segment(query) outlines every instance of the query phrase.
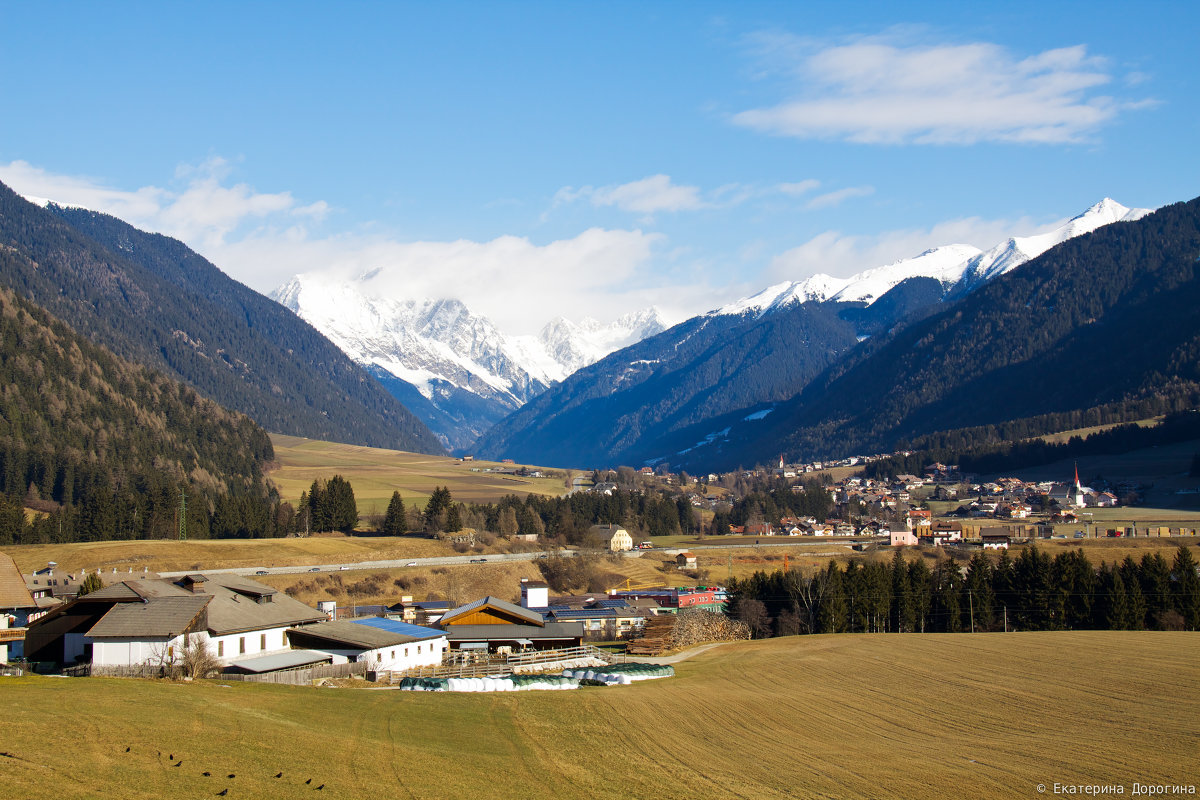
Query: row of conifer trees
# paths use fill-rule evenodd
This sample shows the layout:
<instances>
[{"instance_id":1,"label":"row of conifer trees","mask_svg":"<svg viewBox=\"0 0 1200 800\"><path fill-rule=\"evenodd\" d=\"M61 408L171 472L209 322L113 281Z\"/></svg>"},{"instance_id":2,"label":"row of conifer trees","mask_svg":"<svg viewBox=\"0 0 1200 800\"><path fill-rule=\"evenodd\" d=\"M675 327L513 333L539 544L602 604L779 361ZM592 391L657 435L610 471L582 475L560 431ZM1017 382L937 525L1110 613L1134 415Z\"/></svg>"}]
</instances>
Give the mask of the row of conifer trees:
<instances>
[{"instance_id":1,"label":"row of conifer trees","mask_svg":"<svg viewBox=\"0 0 1200 800\"><path fill-rule=\"evenodd\" d=\"M844 568L832 559L823 570L759 572L748 578L729 581L729 614L747 623L756 637L816 633L865 632L945 632L1011 630L1120 629L1200 629L1200 576L1192 549L1181 545L1170 562L1158 552L1146 554L1138 561L1129 556L1117 563L1093 565L1081 550L1064 551L1052 557L1035 545L1023 549L1015 559L1004 550L997 560L980 550L964 564L943 556L930 568L924 556L909 560L898 549L891 562L851 560Z\"/></svg>"}]
</instances>

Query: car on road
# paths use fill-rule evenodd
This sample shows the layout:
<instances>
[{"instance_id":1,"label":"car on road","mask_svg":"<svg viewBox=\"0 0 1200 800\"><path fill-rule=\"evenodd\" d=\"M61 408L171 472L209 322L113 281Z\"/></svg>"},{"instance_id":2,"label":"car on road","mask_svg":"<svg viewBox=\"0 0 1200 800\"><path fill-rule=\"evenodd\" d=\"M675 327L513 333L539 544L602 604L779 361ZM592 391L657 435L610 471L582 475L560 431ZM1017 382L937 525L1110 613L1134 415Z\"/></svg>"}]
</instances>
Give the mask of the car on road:
<instances>
[{"instance_id":1,"label":"car on road","mask_svg":"<svg viewBox=\"0 0 1200 800\"><path fill-rule=\"evenodd\" d=\"M408 567L415 567L417 566L417 562L413 561L410 561L403 566Z\"/></svg>"},{"instance_id":2,"label":"car on road","mask_svg":"<svg viewBox=\"0 0 1200 800\"><path fill-rule=\"evenodd\" d=\"M470 563L486 563L488 559L484 558L477 558L473 559L470 559Z\"/></svg>"},{"instance_id":3,"label":"car on road","mask_svg":"<svg viewBox=\"0 0 1200 800\"><path fill-rule=\"evenodd\" d=\"M308 570L310 572L320 572L321 568L317 567L313 567Z\"/></svg>"},{"instance_id":4,"label":"car on road","mask_svg":"<svg viewBox=\"0 0 1200 800\"><path fill-rule=\"evenodd\" d=\"M339 570L348 570L351 569L347 566L344 566L344 565L339 567Z\"/></svg>"},{"instance_id":5,"label":"car on road","mask_svg":"<svg viewBox=\"0 0 1200 800\"><path fill-rule=\"evenodd\" d=\"M265 575L269 574L267 570L258 570L254 573L257 575Z\"/></svg>"}]
</instances>

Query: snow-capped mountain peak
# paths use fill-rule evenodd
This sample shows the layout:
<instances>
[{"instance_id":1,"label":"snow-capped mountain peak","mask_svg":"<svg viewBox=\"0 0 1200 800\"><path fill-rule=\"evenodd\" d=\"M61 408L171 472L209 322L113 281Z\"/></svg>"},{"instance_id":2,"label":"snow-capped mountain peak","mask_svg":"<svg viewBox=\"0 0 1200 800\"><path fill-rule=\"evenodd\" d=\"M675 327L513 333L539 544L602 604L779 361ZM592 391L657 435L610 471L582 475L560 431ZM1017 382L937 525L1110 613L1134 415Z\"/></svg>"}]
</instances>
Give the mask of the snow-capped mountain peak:
<instances>
[{"instance_id":1,"label":"snow-capped mountain peak","mask_svg":"<svg viewBox=\"0 0 1200 800\"><path fill-rule=\"evenodd\" d=\"M1031 260L1058 244L1118 221L1132 221L1151 213L1151 209L1130 209L1107 197L1079 215L1048 231L1026 237L1013 237L984 252L966 243L932 248L917 256L867 270L845 278L817 274L800 281L775 284L758 293L709 312L709 316L752 314L759 317L797 303L835 301L872 303L902 281L915 277L930 277L938 280L948 289L968 291Z\"/></svg>"},{"instance_id":2,"label":"snow-capped mountain peak","mask_svg":"<svg viewBox=\"0 0 1200 800\"><path fill-rule=\"evenodd\" d=\"M424 420L436 431L454 427L471 436L447 444L461 446L501 417L585 365L667 328L656 308L625 314L607 326L591 318L576 323L560 318L548 323L539 336L506 336L488 318L476 314L458 299L391 299L372 296L367 288L372 274L352 283L313 273L297 276L271 294L273 298L319 330L356 362L405 383L431 405L432 409L412 408L420 416L444 412L455 419L454 425L438 425L435 419ZM408 403L416 396L400 399Z\"/></svg>"},{"instance_id":3,"label":"snow-capped mountain peak","mask_svg":"<svg viewBox=\"0 0 1200 800\"><path fill-rule=\"evenodd\" d=\"M768 314L795 303L835 301L872 303L900 282L912 277L933 277L946 284L954 283L960 278L968 260L982 251L977 248L962 243L929 249L918 256L864 271L847 278L840 278L824 274L817 274L800 281L776 284L754 295L719 308L709 315Z\"/></svg>"},{"instance_id":4,"label":"snow-capped mountain peak","mask_svg":"<svg viewBox=\"0 0 1200 800\"><path fill-rule=\"evenodd\" d=\"M1106 197L1082 213L1050 231L1025 237L1010 238L976 257L964 270L963 281L965 288L973 288L1011 270L1040 255L1055 246L1075 237L1092 232L1098 228L1119 221L1133 221L1151 213L1151 209L1130 209L1111 199Z\"/></svg>"}]
</instances>

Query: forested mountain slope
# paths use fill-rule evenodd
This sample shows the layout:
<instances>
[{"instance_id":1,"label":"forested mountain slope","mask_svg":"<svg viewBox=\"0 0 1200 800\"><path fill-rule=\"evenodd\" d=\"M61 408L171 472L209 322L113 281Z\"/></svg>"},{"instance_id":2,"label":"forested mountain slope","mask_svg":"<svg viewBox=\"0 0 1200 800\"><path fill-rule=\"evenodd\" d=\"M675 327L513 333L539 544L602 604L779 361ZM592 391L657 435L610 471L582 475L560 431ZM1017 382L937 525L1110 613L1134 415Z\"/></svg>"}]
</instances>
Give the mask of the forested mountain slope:
<instances>
[{"instance_id":1,"label":"forested mountain slope","mask_svg":"<svg viewBox=\"0 0 1200 800\"><path fill-rule=\"evenodd\" d=\"M841 304L804 304L760 319L753 314L699 316L615 353L573 374L494 426L475 446L480 455L553 465L603 466L641 462L653 452L657 442L676 429L752 403L787 399L856 342L856 325L840 317Z\"/></svg>"},{"instance_id":2,"label":"forested mountain slope","mask_svg":"<svg viewBox=\"0 0 1200 800\"><path fill-rule=\"evenodd\" d=\"M229 408L245 413L270 430L302 436L424 452L443 452L433 434L375 381L311 327L274 302L237 283L175 239L140 231L110 216L79 209L39 208L0 184L0 282L32 300L88 338L124 357L160 370L195 387L202 394Z\"/></svg>"},{"instance_id":3,"label":"forested mountain slope","mask_svg":"<svg viewBox=\"0 0 1200 800\"><path fill-rule=\"evenodd\" d=\"M1167 411L1196 404L1200 390L1200 199L1168 206L1138 221L1117 223L1063 243L940 312L864 345L766 418L749 424L731 420L728 435L689 456L712 460L716 466L769 460L782 451L793 460L892 450L903 441L939 431L1099 407Z\"/></svg>"},{"instance_id":4,"label":"forested mountain slope","mask_svg":"<svg viewBox=\"0 0 1200 800\"><path fill-rule=\"evenodd\" d=\"M950 244L845 278L819 274L800 281L780 283L691 320L576 373L495 426L475 444L480 454L553 464L686 463L696 470L716 448L731 450L726 429L762 420L781 402L795 395L823 370L838 363L860 340L888 335L895 327L938 312L945 303L966 295L1056 244L1117 221L1139 219L1148 209L1129 209L1107 198L1062 225L1033 236L1006 240L986 252L970 245Z\"/></svg>"},{"instance_id":5,"label":"forested mountain slope","mask_svg":"<svg viewBox=\"0 0 1200 800\"><path fill-rule=\"evenodd\" d=\"M8 289L0 288L0 486L0 543L178 536L178 512L181 490L187 494L189 536L274 534L279 504L263 480L263 466L274 457L267 433L245 415L226 410L186 385L123 359L77 335L72 329ZM21 501L49 514L26 527Z\"/></svg>"}]
</instances>

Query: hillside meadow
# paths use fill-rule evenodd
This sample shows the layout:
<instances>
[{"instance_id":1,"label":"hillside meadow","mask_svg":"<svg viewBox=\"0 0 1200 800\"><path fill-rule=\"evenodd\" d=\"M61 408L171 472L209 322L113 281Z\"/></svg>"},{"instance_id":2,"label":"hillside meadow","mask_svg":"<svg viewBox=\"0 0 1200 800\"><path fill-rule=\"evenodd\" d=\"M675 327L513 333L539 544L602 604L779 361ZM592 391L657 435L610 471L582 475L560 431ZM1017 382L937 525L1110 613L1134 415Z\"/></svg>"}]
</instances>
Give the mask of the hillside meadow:
<instances>
[{"instance_id":1,"label":"hillside meadow","mask_svg":"<svg viewBox=\"0 0 1200 800\"><path fill-rule=\"evenodd\" d=\"M446 485L454 499L463 502L493 502L508 494L523 496L532 493L554 496L566 492L562 470L546 470L547 477L535 478L499 474L482 470L514 466L485 461L462 461L449 457L427 455L272 434L275 462L267 473L283 499L295 505L315 479L327 479L338 473L353 485L360 514L384 513L394 491L399 491L406 504L424 506L435 488Z\"/></svg>"},{"instance_id":2,"label":"hillside meadow","mask_svg":"<svg viewBox=\"0 0 1200 800\"><path fill-rule=\"evenodd\" d=\"M620 687L488 695L437 694L376 690L108 679L0 678L0 709L5 719L0 796L37 799L203 797L307 798L320 785L323 797L684 798L1035 798L1038 784L1122 785L1128 797L1134 784L1195 784L1200 766L1200 636L1194 633L1064 632L968 635L840 635L785 638L720 646L676 665L677 677Z\"/></svg>"}]
</instances>

